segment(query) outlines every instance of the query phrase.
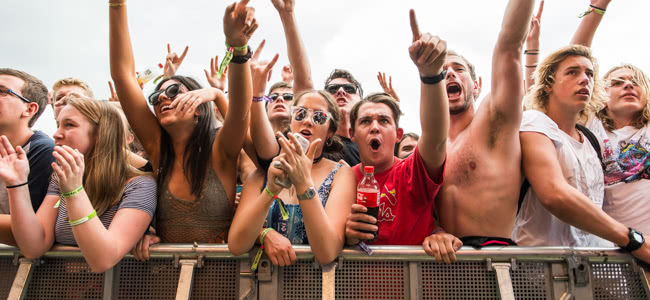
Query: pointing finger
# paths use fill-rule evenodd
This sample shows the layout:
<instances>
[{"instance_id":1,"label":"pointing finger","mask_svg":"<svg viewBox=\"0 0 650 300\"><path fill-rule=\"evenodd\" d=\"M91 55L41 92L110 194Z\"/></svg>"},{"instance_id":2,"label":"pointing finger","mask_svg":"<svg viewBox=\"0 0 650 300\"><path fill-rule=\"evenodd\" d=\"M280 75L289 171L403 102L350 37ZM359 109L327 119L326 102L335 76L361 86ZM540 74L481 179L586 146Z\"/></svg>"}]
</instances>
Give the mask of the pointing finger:
<instances>
[{"instance_id":1,"label":"pointing finger","mask_svg":"<svg viewBox=\"0 0 650 300\"><path fill-rule=\"evenodd\" d=\"M169 42L167 45L168 53L171 53L171 50Z\"/></svg>"},{"instance_id":2,"label":"pointing finger","mask_svg":"<svg viewBox=\"0 0 650 300\"><path fill-rule=\"evenodd\" d=\"M414 42L419 39L421 35L418 23L416 17L415 12L412 8L409 12L410 20L410 24L413 36L413 40Z\"/></svg>"},{"instance_id":3,"label":"pointing finger","mask_svg":"<svg viewBox=\"0 0 650 300\"><path fill-rule=\"evenodd\" d=\"M542 0L540 3L536 17L538 20L541 19L542 14L544 5L544 0Z\"/></svg>"}]
</instances>

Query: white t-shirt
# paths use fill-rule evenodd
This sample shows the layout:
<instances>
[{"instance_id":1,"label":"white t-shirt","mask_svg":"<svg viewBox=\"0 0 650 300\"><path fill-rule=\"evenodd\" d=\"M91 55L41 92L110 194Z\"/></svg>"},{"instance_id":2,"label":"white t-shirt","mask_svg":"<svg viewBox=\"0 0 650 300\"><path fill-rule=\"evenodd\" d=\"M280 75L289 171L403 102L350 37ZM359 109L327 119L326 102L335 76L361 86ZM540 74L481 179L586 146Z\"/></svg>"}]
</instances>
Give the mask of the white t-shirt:
<instances>
[{"instance_id":1,"label":"white t-shirt","mask_svg":"<svg viewBox=\"0 0 650 300\"><path fill-rule=\"evenodd\" d=\"M604 176L605 182L605 200L603 206L603 210L616 220L628 226L636 229L647 235L650 234L650 129L647 125L639 129L632 126L627 126L608 133L599 119L595 118L587 124L589 129L597 136L601 145L604 163L606 167Z\"/></svg>"},{"instance_id":2,"label":"white t-shirt","mask_svg":"<svg viewBox=\"0 0 650 300\"><path fill-rule=\"evenodd\" d=\"M604 193L604 184L602 168L595 150L585 137L581 143L562 131L553 120L540 111L532 110L524 112L520 132L538 132L544 134L553 142L564 177L567 182L589 198L597 207L602 208ZM530 188L525 197L520 211L516 218L512 238L518 245L527 246L563 246L586 247L611 247L613 244L596 236L569 225L560 220L543 207L534 191Z\"/></svg>"}]
</instances>

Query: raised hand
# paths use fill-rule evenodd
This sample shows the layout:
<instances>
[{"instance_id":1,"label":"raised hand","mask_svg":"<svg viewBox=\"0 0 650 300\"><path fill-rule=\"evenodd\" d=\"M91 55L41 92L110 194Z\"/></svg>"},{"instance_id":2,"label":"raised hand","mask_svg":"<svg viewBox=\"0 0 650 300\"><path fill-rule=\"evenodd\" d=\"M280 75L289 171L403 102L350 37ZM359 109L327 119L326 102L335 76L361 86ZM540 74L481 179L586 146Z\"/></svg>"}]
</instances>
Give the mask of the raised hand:
<instances>
[{"instance_id":1,"label":"raised hand","mask_svg":"<svg viewBox=\"0 0 650 300\"><path fill-rule=\"evenodd\" d=\"M542 0L540 3L537 14L531 19L531 22L529 32L526 39L527 43L528 44L536 42L538 48L539 44L539 40L540 32L541 18L542 14L544 5L544 0ZM534 49L528 49L531 50L539 50L536 48Z\"/></svg>"},{"instance_id":2,"label":"raised hand","mask_svg":"<svg viewBox=\"0 0 650 300\"><path fill-rule=\"evenodd\" d=\"M83 185L84 165L84 155L77 150L66 145L62 146L56 146L54 149L53 155L57 162L52 164L53 171L57 173L60 192L64 193L72 191Z\"/></svg>"},{"instance_id":3,"label":"raised hand","mask_svg":"<svg viewBox=\"0 0 650 300\"><path fill-rule=\"evenodd\" d=\"M389 76L389 79L387 83L385 73L381 72L378 72L377 77L379 82L385 93L389 94L390 95L398 102L400 102L399 98L393 88L392 83L392 76Z\"/></svg>"},{"instance_id":4,"label":"raised hand","mask_svg":"<svg viewBox=\"0 0 650 300\"><path fill-rule=\"evenodd\" d=\"M409 49L409 53L412 60L415 64L419 71L421 76L425 77L436 76L440 74L447 55L447 46L445 41L428 33L422 34L420 31L416 18L414 10L410 9L410 22L413 38L413 42Z\"/></svg>"},{"instance_id":5,"label":"raised hand","mask_svg":"<svg viewBox=\"0 0 650 300\"><path fill-rule=\"evenodd\" d=\"M7 137L3 135L0 138L0 179L4 182L6 186L18 185L27 182L29 173L30 172L28 159L24 150L19 146L14 149Z\"/></svg>"},{"instance_id":6,"label":"raised hand","mask_svg":"<svg viewBox=\"0 0 650 300\"><path fill-rule=\"evenodd\" d=\"M290 13L292 13L294 9L294 0L272 0L271 2L279 13L285 12Z\"/></svg>"},{"instance_id":7,"label":"raised hand","mask_svg":"<svg viewBox=\"0 0 650 300\"><path fill-rule=\"evenodd\" d=\"M220 90L225 91L226 83L227 78L228 66L226 66L222 75L220 78L217 76L219 67L219 57L218 54L215 58L211 58L210 65L210 71L204 69L205 75L209 85Z\"/></svg>"},{"instance_id":8,"label":"raised hand","mask_svg":"<svg viewBox=\"0 0 650 300\"><path fill-rule=\"evenodd\" d=\"M247 45L250 38L258 27L258 25L254 15L254 8L245 6L249 3L249 0L242 0L242 1L231 4L226 9L223 21L223 26L227 44L234 47L238 47Z\"/></svg>"},{"instance_id":9,"label":"raised hand","mask_svg":"<svg viewBox=\"0 0 650 300\"><path fill-rule=\"evenodd\" d=\"M282 75L281 73L282 81L285 82L289 83L293 82L293 72L291 66L292 65L284 65L282 69Z\"/></svg>"},{"instance_id":10,"label":"raised hand","mask_svg":"<svg viewBox=\"0 0 650 300\"><path fill-rule=\"evenodd\" d=\"M115 102L119 103L119 99L117 95L113 86L112 82L109 79L108 83L111 96L108 99L109 102Z\"/></svg>"},{"instance_id":11,"label":"raised hand","mask_svg":"<svg viewBox=\"0 0 650 300\"><path fill-rule=\"evenodd\" d=\"M283 159L287 154L281 154L273 158L271 165L268 170L267 179L267 184L266 186L272 194L278 195L284 188L276 183L276 178L280 178L284 179L286 176L285 172L279 159Z\"/></svg>"},{"instance_id":12,"label":"raised hand","mask_svg":"<svg viewBox=\"0 0 650 300\"><path fill-rule=\"evenodd\" d=\"M283 267L291 265L295 263L297 259L294 251L289 240L281 234L273 230L267 233L264 239L264 251L274 265Z\"/></svg>"},{"instance_id":13,"label":"raised hand","mask_svg":"<svg viewBox=\"0 0 650 300\"><path fill-rule=\"evenodd\" d=\"M310 144L305 154L302 147L293 134L289 134L290 141L285 138L282 134L278 133L277 135L282 148L282 152L285 156L279 158L278 160L281 164L283 169L289 177L292 183L296 188L298 193L304 192L302 189L313 185L311 174L311 169L316 150L322 142L322 139L317 139Z\"/></svg>"},{"instance_id":14,"label":"raised hand","mask_svg":"<svg viewBox=\"0 0 650 300\"><path fill-rule=\"evenodd\" d=\"M259 57L265 44L265 40L263 40L257 48L252 56L251 60L249 61L251 70L253 85L253 96L259 96L264 95L266 87L266 83L270 80L272 74L272 70L279 57L277 53L271 61L260 60Z\"/></svg>"},{"instance_id":15,"label":"raised hand","mask_svg":"<svg viewBox=\"0 0 650 300\"><path fill-rule=\"evenodd\" d=\"M175 108L178 113L183 114L193 114L198 107L201 104L213 101L217 97L217 93L223 93L222 91L217 89L211 88L203 88L205 89L194 90L183 93L174 98L170 105L171 108Z\"/></svg>"},{"instance_id":16,"label":"raised hand","mask_svg":"<svg viewBox=\"0 0 650 300\"><path fill-rule=\"evenodd\" d=\"M176 52L171 52L170 44L167 44L168 53L166 59L164 67L164 76L168 78L176 74L178 69L182 63L189 49L189 46L186 46L182 54L179 57Z\"/></svg>"}]
</instances>

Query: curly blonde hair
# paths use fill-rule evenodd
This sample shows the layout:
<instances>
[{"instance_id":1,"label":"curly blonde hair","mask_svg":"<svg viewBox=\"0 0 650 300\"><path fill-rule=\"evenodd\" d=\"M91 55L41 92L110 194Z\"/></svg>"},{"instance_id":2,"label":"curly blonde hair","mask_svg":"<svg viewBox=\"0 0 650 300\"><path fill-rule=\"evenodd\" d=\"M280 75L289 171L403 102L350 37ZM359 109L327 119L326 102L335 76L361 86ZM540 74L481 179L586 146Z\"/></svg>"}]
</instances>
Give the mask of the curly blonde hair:
<instances>
[{"instance_id":1,"label":"curly blonde hair","mask_svg":"<svg viewBox=\"0 0 650 300\"><path fill-rule=\"evenodd\" d=\"M604 107L604 101L607 97L603 85L602 81L598 79L598 65L589 48L579 45L572 45L560 49L551 54L542 61L536 69L533 75L535 82L526 95L524 101L526 110L531 109L537 110L546 113L549 99L549 94L546 90L552 87L555 81L555 75L560 64L569 57L576 56L581 56L587 58L592 62L594 69L594 87L591 99L587 103L585 107L579 114L579 123L586 123L589 116L592 116Z\"/></svg>"},{"instance_id":2,"label":"curly blonde hair","mask_svg":"<svg viewBox=\"0 0 650 300\"><path fill-rule=\"evenodd\" d=\"M616 71L622 69L630 69L633 73L633 79L638 83L642 90L641 98L642 96L646 101L645 107L638 113L636 118L632 121L630 125L640 128L648 124L650 117L650 80L646 74L639 68L630 64L622 64L611 69L604 74L603 79L607 83L611 78L611 74ZM595 114L601 121L605 129L612 131L616 129L614 119L607 114L607 107L604 107Z\"/></svg>"}]
</instances>

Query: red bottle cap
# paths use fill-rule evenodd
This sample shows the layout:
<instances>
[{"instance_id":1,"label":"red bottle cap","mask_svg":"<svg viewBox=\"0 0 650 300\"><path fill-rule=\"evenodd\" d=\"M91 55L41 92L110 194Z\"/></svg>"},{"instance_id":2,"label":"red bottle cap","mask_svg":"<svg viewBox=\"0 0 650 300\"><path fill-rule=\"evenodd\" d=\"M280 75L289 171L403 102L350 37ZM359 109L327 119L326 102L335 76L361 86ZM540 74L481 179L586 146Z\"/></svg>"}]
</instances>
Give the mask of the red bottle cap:
<instances>
[{"instance_id":1,"label":"red bottle cap","mask_svg":"<svg viewBox=\"0 0 650 300\"><path fill-rule=\"evenodd\" d=\"M163 68L164 67L160 62L158 65L159 68Z\"/></svg>"},{"instance_id":2,"label":"red bottle cap","mask_svg":"<svg viewBox=\"0 0 650 300\"><path fill-rule=\"evenodd\" d=\"M364 173L374 173L374 166L364 166Z\"/></svg>"}]
</instances>

